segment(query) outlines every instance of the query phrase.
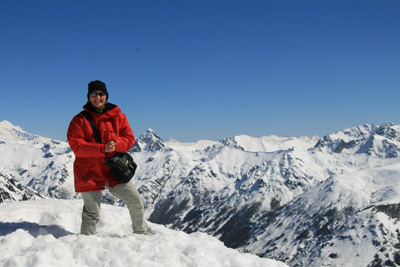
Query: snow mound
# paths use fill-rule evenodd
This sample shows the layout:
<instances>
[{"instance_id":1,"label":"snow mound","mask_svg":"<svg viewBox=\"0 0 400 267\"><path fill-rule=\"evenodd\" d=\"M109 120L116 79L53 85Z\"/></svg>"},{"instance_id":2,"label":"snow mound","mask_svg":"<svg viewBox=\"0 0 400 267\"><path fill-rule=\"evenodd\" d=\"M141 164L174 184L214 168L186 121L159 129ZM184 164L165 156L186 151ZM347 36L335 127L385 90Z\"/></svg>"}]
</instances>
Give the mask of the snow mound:
<instances>
[{"instance_id":1,"label":"snow mound","mask_svg":"<svg viewBox=\"0 0 400 267\"><path fill-rule=\"evenodd\" d=\"M143 267L152 266L156 267L163 266L235 266L239 267L248 266L279 267L288 266L283 263L272 260L260 258L254 255L240 253L235 250L227 248L217 239L203 233L186 234L179 231L170 230L160 225L148 223L152 230L152 235L135 235L130 233L130 219L127 209L103 204L102 211L102 218L98 225L98 236L85 236L77 234L79 230L82 204L82 200L55 200L49 199L44 200L7 203L1 204L0 215L0 266L7 266L139 266Z\"/></svg>"}]
</instances>

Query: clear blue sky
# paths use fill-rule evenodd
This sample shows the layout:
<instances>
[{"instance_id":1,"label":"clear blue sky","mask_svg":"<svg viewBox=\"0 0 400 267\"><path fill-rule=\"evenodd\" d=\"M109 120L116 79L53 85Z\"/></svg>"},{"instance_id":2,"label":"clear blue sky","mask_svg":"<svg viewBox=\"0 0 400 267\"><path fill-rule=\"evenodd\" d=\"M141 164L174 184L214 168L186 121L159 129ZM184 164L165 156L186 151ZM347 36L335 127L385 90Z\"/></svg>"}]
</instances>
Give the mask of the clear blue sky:
<instances>
[{"instance_id":1,"label":"clear blue sky","mask_svg":"<svg viewBox=\"0 0 400 267\"><path fill-rule=\"evenodd\" d=\"M346 128L368 123L380 124L387 122L400 123L399 110L400 84L400 0L174 0L122 1L54 0L42 1L0 0L0 88L1 92L0 121L7 120L31 133L66 141L66 131L73 116L80 112L86 101L87 83L97 79L106 82L110 95L109 102L119 105L126 115L136 136L151 128L165 140L172 137L180 141L215 140L242 134L258 137L274 134L287 136L324 135Z\"/></svg>"}]
</instances>

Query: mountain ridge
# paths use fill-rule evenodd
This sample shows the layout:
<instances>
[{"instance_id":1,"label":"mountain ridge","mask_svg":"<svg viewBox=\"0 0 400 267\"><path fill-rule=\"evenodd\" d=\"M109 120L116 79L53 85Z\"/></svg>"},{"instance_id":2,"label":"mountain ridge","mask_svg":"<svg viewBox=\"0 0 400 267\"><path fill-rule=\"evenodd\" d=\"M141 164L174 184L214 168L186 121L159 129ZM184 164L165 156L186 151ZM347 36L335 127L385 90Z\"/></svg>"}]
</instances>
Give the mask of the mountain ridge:
<instances>
[{"instance_id":1,"label":"mountain ridge","mask_svg":"<svg viewBox=\"0 0 400 267\"><path fill-rule=\"evenodd\" d=\"M372 173L377 182L392 176L390 166L400 169L398 153L400 146L400 126L392 124L374 125L370 124L350 128L322 137L308 137L296 138L275 136L256 138L243 135L224 139L218 142L203 140L189 144L171 140L165 143L151 128L137 139L136 147L130 150L138 166L134 181L144 200L147 218L152 222L187 232L205 232L218 238L228 246L246 252L281 260L292 266L324 266L318 264L325 263L340 265L364 257L366 261L358 266L376 266L380 261L400 265L397 260L400 256L394 252L398 244L396 237L392 237L400 228L398 221L394 215L399 210L398 203L378 203L377 198L369 198L371 207L344 204L343 194L356 202L357 194L348 194L349 184L345 181L360 176L364 172ZM0 148L14 153L0 156L2 164L0 171L17 178L18 182L38 191L46 197L71 199L80 197L73 192L72 162L74 157L67 143L46 139L45 143L27 141L23 144L3 139L0 133ZM303 214L296 213L302 200L316 190L315 196L309 198L314 202L333 188L339 192L337 199L338 205L334 204L331 208L321 207L319 211L306 216L307 210L302 208ZM364 228L368 229L379 226L389 234L380 236L378 241L369 231L365 240L357 237L348 222L358 222L365 218ZM352 256L346 251L338 248L324 249L329 244L340 244L350 248L367 248L374 252L373 258L367 255ZM373 194L387 200L392 195L398 197L398 185L392 183ZM121 204L105 191L103 201L115 205ZM276 229L274 222L279 225L284 221L294 226L294 233L283 224ZM344 232L354 240L363 240L355 243L339 243L350 238L342 236ZM314 243L313 253L307 255L303 249ZM13 156L17 153L25 154L25 161L20 161ZM386 254L382 252L383 246L374 246L377 242L388 245ZM285 245L285 232L293 238L289 240L290 248ZM314 224L310 229L303 217L309 218ZM261 235L261 231L274 233L270 237ZM362 191L361 185L356 183L351 186ZM329 238L332 243L320 241ZM360 208L364 210L360 218ZM335 234L330 239L329 233ZM368 187L375 186L369 182Z\"/></svg>"}]
</instances>

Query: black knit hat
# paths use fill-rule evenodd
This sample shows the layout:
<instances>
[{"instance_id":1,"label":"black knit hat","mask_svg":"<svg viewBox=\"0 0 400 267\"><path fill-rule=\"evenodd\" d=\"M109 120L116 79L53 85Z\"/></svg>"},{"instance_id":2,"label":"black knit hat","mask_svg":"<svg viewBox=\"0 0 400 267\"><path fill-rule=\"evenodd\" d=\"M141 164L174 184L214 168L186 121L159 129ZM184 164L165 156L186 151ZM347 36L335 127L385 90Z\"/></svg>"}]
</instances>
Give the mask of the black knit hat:
<instances>
[{"instance_id":1,"label":"black knit hat","mask_svg":"<svg viewBox=\"0 0 400 267\"><path fill-rule=\"evenodd\" d=\"M106 94L106 98L107 100L109 96L108 93L106 86L106 84L98 80L94 80L96 81L91 81L88 85L88 91L87 98L89 99L90 94L94 91L96 90L104 92Z\"/></svg>"}]
</instances>

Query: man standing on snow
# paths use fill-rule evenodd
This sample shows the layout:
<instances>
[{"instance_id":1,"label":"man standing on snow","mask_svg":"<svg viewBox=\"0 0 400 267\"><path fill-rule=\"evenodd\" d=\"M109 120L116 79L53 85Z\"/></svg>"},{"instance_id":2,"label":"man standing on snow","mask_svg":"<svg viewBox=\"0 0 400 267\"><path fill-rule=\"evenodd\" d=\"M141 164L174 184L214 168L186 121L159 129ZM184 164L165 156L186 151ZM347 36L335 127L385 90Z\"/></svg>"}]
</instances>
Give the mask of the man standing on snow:
<instances>
[{"instance_id":1,"label":"man standing on snow","mask_svg":"<svg viewBox=\"0 0 400 267\"><path fill-rule=\"evenodd\" d=\"M91 114L93 122L100 136L101 143L97 143L90 124L83 114L80 113L73 118L69 126L67 134L68 142L75 155L74 172L75 191L81 193L84 201L82 216L81 234L88 235L96 234L96 225L100 218L100 204L103 190L107 187L113 195L125 202L129 210L132 222L133 232L140 234L146 234L148 231L148 227L144 219L144 207L139 193L132 182L120 184L111 176L109 168L105 163L105 159L114 156L116 152L125 153L134 145L135 138L126 117L116 105L107 102L109 95L105 83L97 80L89 83L88 86L87 102L83 108Z\"/></svg>"}]
</instances>

